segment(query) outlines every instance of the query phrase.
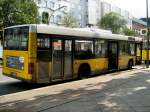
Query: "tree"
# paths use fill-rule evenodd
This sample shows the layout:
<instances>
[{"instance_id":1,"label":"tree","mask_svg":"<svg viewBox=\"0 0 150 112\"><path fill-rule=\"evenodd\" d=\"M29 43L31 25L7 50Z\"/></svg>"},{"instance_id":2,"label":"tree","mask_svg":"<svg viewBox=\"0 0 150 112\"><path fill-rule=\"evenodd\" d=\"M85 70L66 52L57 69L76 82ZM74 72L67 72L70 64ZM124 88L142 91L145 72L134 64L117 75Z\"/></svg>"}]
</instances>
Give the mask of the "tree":
<instances>
[{"instance_id":1,"label":"tree","mask_svg":"<svg viewBox=\"0 0 150 112\"><path fill-rule=\"evenodd\" d=\"M123 28L123 33L128 36L137 36L138 34L134 31L126 27Z\"/></svg>"},{"instance_id":2,"label":"tree","mask_svg":"<svg viewBox=\"0 0 150 112\"><path fill-rule=\"evenodd\" d=\"M74 28L75 27L79 27L78 21L70 14L68 14L65 16L64 17L62 20L62 24L63 26L68 27Z\"/></svg>"},{"instance_id":3,"label":"tree","mask_svg":"<svg viewBox=\"0 0 150 112\"><path fill-rule=\"evenodd\" d=\"M14 25L23 24L31 24L38 23L39 21L38 14L38 10L36 4L33 0L0 0L0 27L2 28Z\"/></svg>"},{"instance_id":4,"label":"tree","mask_svg":"<svg viewBox=\"0 0 150 112\"><path fill-rule=\"evenodd\" d=\"M127 23L125 19L123 19L123 17L118 14L114 12L111 12L107 14L100 19L102 20L99 20L97 25L98 25L99 28L110 29L112 29L110 30L114 33L120 33L122 27L123 28L126 24Z\"/></svg>"}]
</instances>

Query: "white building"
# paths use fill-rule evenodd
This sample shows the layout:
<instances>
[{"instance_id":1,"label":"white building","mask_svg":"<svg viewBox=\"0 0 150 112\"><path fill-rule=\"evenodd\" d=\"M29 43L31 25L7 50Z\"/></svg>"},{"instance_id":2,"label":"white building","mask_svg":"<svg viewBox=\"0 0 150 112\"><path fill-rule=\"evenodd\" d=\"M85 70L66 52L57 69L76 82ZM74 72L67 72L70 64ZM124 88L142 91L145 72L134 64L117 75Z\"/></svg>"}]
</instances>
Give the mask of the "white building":
<instances>
[{"instance_id":1,"label":"white building","mask_svg":"<svg viewBox=\"0 0 150 112\"><path fill-rule=\"evenodd\" d=\"M48 21L49 19L48 23L54 24L58 25L61 24L61 19L62 21L63 16L70 12L70 7L69 0L35 0L36 3L38 7L40 17L41 23L44 23L44 19L48 17Z\"/></svg>"},{"instance_id":2,"label":"white building","mask_svg":"<svg viewBox=\"0 0 150 112\"><path fill-rule=\"evenodd\" d=\"M92 26L96 26L96 25L101 18L106 14L110 13L111 12L115 12L121 15L126 19L127 23L127 27L132 28L132 17L128 11L123 10L120 8L116 6L112 5L111 4L101 0L80 0L82 9L82 19L85 21L81 21L81 26L83 27L87 27L87 26L91 27Z\"/></svg>"},{"instance_id":3,"label":"white building","mask_svg":"<svg viewBox=\"0 0 150 112\"><path fill-rule=\"evenodd\" d=\"M106 14L110 13L112 11L111 4L110 4L106 2L101 2L101 17L105 15Z\"/></svg>"},{"instance_id":4,"label":"white building","mask_svg":"<svg viewBox=\"0 0 150 112\"><path fill-rule=\"evenodd\" d=\"M50 18L49 21L50 24L61 25L62 18L68 13L75 17L78 22L79 22L80 26L80 27L95 26L96 26L97 22L101 19L102 16L111 12L115 12L122 15L127 21L128 23L127 27L128 25L129 29L132 25L131 17L128 11L125 11L118 7L112 5L108 3L101 0L35 0L36 3L39 9L39 13L41 20L41 22L45 22L44 21L45 16Z\"/></svg>"}]
</instances>

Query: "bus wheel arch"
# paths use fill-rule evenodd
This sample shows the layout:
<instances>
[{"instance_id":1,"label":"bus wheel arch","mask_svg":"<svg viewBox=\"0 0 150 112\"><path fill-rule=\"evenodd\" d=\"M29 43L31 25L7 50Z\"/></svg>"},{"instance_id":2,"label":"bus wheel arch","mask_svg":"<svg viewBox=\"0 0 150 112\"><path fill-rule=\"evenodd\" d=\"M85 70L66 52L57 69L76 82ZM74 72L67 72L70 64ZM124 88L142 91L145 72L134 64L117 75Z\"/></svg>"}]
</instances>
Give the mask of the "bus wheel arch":
<instances>
[{"instance_id":1,"label":"bus wheel arch","mask_svg":"<svg viewBox=\"0 0 150 112\"><path fill-rule=\"evenodd\" d=\"M133 63L133 59L130 59L128 63L128 69L132 69L132 68L134 64Z\"/></svg>"},{"instance_id":2,"label":"bus wheel arch","mask_svg":"<svg viewBox=\"0 0 150 112\"><path fill-rule=\"evenodd\" d=\"M87 63L82 63L79 68L78 71L78 78L80 79L82 77L86 76L90 76L91 72L91 68L89 64Z\"/></svg>"}]
</instances>

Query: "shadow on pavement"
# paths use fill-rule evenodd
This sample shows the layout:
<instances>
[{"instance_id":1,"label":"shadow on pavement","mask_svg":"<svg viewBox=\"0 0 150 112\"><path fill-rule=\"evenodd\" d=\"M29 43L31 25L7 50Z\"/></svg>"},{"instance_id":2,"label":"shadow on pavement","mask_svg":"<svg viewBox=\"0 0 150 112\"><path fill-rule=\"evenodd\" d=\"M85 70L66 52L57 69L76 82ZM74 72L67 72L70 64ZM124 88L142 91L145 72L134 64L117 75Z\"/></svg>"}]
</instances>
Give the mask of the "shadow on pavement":
<instances>
[{"instance_id":1,"label":"shadow on pavement","mask_svg":"<svg viewBox=\"0 0 150 112\"><path fill-rule=\"evenodd\" d=\"M87 112L136 112L141 109L141 111L144 110L144 112L149 112L150 110L150 94L149 96L150 90L150 78L149 71L142 71L133 75L121 78L112 79L112 80L105 82L101 82L93 84L94 83L89 83L84 86L79 87L76 89L72 87L72 89L67 89L59 92L53 93L49 95L47 94L33 97L32 99L20 100L19 100L15 102L8 102L4 104L0 104L0 112L28 112L26 111L36 112ZM15 86L26 88L26 87L30 89L29 85L25 83L15 83L10 85Z\"/></svg>"}]
</instances>

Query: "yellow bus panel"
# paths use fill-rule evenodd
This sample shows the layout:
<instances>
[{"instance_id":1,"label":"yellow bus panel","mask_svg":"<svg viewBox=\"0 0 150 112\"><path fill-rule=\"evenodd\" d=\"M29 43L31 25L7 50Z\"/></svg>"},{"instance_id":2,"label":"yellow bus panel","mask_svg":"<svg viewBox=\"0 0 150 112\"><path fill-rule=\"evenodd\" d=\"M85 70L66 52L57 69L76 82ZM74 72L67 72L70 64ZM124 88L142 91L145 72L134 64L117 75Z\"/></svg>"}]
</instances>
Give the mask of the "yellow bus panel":
<instances>
[{"instance_id":1,"label":"yellow bus panel","mask_svg":"<svg viewBox=\"0 0 150 112\"><path fill-rule=\"evenodd\" d=\"M119 56L119 60L118 64L119 68L127 68L128 66L129 60L132 59L133 60L133 64L135 64L135 56Z\"/></svg>"},{"instance_id":2,"label":"yellow bus panel","mask_svg":"<svg viewBox=\"0 0 150 112\"><path fill-rule=\"evenodd\" d=\"M147 50L142 50L142 59L143 61L147 60ZM149 61L150 59L150 49L149 51Z\"/></svg>"},{"instance_id":3,"label":"yellow bus panel","mask_svg":"<svg viewBox=\"0 0 150 112\"><path fill-rule=\"evenodd\" d=\"M75 60L74 63L74 73L77 74L80 66L81 64L86 63L90 65L91 71L95 71L108 69L108 58L95 58L97 59L93 59L81 60Z\"/></svg>"},{"instance_id":4,"label":"yellow bus panel","mask_svg":"<svg viewBox=\"0 0 150 112\"><path fill-rule=\"evenodd\" d=\"M12 50L14 51L10 50L4 50L3 52L4 60L3 58L4 62L3 61L4 64L3 69L3 73L11 77L12 76L20 78L26 80L31 80L32 79L32 75L30 74L28 74L28 61L29 63L28 56L28 52L26 51L16 51ZM11 57L15 56L13 57L23 57L24 59L24 69L22 70L12 68L8 68L6 65L7 61L6 63L7 59L6 60L7 55L9 57L10 56Z\"/></svg>"}]
</instances>

